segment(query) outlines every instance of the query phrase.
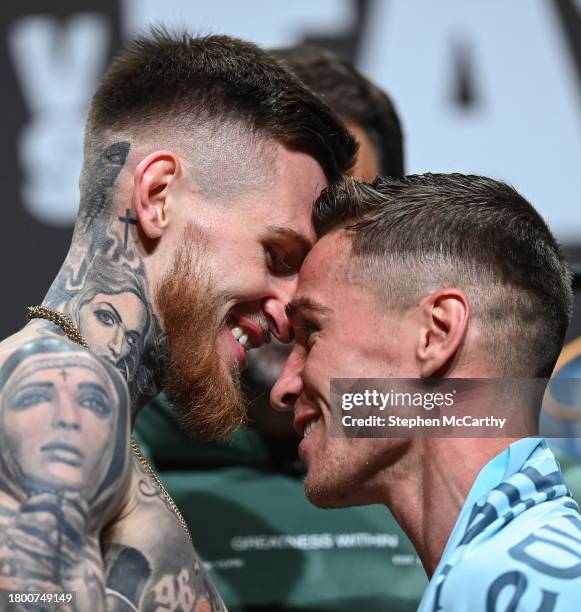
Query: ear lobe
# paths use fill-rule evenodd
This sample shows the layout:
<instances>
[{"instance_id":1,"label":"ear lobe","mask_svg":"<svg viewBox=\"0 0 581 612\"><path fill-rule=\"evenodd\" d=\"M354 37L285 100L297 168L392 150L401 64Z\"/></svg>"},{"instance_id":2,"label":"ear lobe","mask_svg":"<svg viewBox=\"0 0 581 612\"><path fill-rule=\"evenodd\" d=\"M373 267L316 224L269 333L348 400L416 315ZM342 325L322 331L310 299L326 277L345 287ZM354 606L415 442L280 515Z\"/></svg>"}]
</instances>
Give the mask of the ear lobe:
<instances>
[{"instance_id":1,"label":"ear lobe","mask_svg":"<svg viewBox=\"0 0 581 612\"><path fill-rule=\"evenodd\" d=\"M455 356L467 332L469 316L469 303L465 294L458 289L445 289L431 294L424 299L421 304L422 318L420 341L416 353L420 366L421 377L430 377L447 366Z\"/></svg>"},{"instance_id":2,"label":"ear lobe","mask_svg":"<svg viewBox=\"0 0 581 612\"><path fill-rule=\"evenodd\" d=\"M158 239L163 235L169 223L168 198L168 191L173 182L181 176L181 167L179 159L172 153L168 151L158 151L149 155L140 162L136 168L134 178L134 184L133 201L135 212L139 225L146 236L151 239Z\"/></svg>"}]
</instances>

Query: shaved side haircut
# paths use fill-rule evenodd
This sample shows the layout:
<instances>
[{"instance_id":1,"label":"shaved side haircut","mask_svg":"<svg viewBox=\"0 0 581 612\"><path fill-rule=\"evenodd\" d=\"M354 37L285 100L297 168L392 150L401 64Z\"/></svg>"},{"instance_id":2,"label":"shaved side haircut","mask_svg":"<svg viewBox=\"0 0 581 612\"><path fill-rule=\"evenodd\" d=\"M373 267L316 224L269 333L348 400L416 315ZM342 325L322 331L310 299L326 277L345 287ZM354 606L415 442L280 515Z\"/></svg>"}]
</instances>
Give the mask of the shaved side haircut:
<instances>
[{"instance_id":1,"label":"shaved side haircut","mask_svg":"<svg viewBox=\"0 0 581 612\"><path fill-rule=\"evenodd\" d=\"M528 377L550 377L562 347L572 312L571 274L561 249L544 221L531 204L509 185L486 177L457 174L423 174L398 180L381 178L371 184L357 183L348 177L323 192L314 208L315 226L319 236L335 230L344 229L351 242L350 280L374 289L383 307L397 311L405 311L429 292L448 287L464 289L470 301L473 320L480 328L485 350L491 364L501 376Z\"/></svg>"},{"instance_id":2,"label":"shaved side haircut","mask_svg":"<svg viewBox=\"0 0 581 612\"><path fill-rule=\"evenodd\" d=\"M357 145L331 109L277 61L256 45L226 36L194 37L187 33L172 34L158 27L148 35L134 40L112 62L91 102L85 133L85 158L81 181L81 205L78 226L86 230L95 219L105 212L104 207L90 195L96 167L102 180L104 167L111 167L111 178L116 177L115 168L123 165L131 147L146 152L171 147L184 157L203 195L210 197L227 196L237 191L260 186L273 179L267 170L272 169L272 147L277 142L292 150L307 153L320 164L329 182L337 180L353 163Z\"/></svg>"}]
</instances>

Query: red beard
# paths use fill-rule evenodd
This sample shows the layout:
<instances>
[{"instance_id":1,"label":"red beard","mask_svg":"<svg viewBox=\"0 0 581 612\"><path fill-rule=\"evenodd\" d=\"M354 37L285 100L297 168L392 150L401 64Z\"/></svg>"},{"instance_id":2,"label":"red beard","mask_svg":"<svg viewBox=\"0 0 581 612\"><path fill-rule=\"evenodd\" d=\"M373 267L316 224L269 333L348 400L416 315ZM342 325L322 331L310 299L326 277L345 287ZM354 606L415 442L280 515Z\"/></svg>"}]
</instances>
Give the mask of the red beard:
<instances>
[{"instance_id":1,"label":"red beard","mask_svg":"<svg viewBox=\"0 0 581 612\"><path fill-rule=\"evenodd\" d=\"M185 233L173 267L165 276L157 289L156 300L167 337L170 357L165 379L165 390L173 405L181 425L186 432L199 438L210 439L225 438L236 429L247 422L246 401L241 387L239 371L226 372L217 351L217 339L226 322L218 320L221 303L212 290L211 276L203 267L202 247L197 251L195 263L192 254L192 243L203 244L203 237L192 227L185 229Z\"/></svg>"}]
</instances>

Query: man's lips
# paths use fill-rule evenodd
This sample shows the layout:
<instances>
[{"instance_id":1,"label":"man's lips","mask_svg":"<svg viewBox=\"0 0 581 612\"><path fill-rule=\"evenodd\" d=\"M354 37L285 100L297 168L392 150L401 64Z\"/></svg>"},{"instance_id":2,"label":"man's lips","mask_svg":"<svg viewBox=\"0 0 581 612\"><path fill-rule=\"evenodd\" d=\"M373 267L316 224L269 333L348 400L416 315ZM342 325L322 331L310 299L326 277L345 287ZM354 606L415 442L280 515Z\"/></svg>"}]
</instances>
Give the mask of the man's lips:
<instances>
[{"instance_id":1,"label":"man's lips","mask_svg":"<svg viewBox=\"0 0 581 612\"><path fill-rule=\"evenodd\" d=\"M247 351L251 349L257 348L270 341L270 333L267 327L263 327L249 318L237 315L235 312L230 314L227 320L225 331L226 346L232 347L228 350L234 352L234 358L240 370L247 368Z\"/></svg>"},{"instance_id":2,"label":"man's lips","mask_svg":"<svg viewBox=\"0 0 581 612\"><path fill-rule=\"evenodd\" d=\"M247 355L245 349L234 336L228 327L224 332L223 337L226 343L226 349L229 353L233 352L233 356L239 369L242 370L247 367Z\"/></svg>"},{"instance_id":3,"label":"man's lips","mask_svg":"<svg viewBox=\"0 0 581 612\"><path fill-rule=\"evenodd\" d=\"M308 423L321 417L321 412L316 410L310 409L303 409L305 410L295 411L295 414L293 422L293 426L295 430L300 436L304 436L304 431Z\"/></svg>"},{"instance_id":4,"label":"man's lips","mask_svg":"<svg viewBox=\"0 0 581 612\"><path fill-rule=\"evenodd\" d=\"M248 337L248 342L246 346L248 348L258 348L269 341L269 331L262 328L252 321L246 318L238 318L234 317L234 323L233 327L240 327Z\"/></svg>"}]
</instances>

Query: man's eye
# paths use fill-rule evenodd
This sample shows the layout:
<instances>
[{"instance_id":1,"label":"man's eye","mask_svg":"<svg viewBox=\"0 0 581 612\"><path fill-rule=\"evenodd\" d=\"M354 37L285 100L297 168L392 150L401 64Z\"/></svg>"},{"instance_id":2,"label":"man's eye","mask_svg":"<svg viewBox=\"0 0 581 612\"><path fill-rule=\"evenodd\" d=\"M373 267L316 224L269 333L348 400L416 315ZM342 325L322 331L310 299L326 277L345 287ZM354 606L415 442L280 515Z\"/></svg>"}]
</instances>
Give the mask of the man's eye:
<instances>
[{"instance_id":1,"label":"man's eye","mask_svg":"<svg viewBox=\"0 0 581 612\"><path fill-rule=\"evenodd\" d=\"M266 246L265 249L268 267L276 274L281 275L288 275L293 274L297 271L297 267L292 260L292 258L285 253L283 253L271 246Z\"/></svg>"},{"instance_id":2,"label":"man's eye","mask_svg":"<svg viewBox=\"0 0 581 612\"><path fill-rule=\"evenodd\" d=\"M30 392L24 393L18 396L13 403L13 406L17 409L21 410L35 406L45 402L51 402L51 396L46 392L36 391L34 392Z\"/></svg>"},{"instance_id":3,"label":"man's eye","mask_svg":"<svg viewBox=\"0 0 581 612\"><path fill-rule=\"evenodd\" d=\"M76 398L79 405L92 411L100 418L105 418L111 414L111 408L109 404L100 394L92 393L85 394L82 394Z\"/></svg>"},{"instance_id":4,"label":"man's eye","mask_svg":"<svg viewBox=\"0 0 581 612\"><path fill-rule=\"evenodd\" d=\"M308 328L307 337L307 346L310 350L314 344L318 336L318 332L319 330L314 327L310 327Z\"/></svg>"},{"instance_id":5,"label":"man's eye","mask_svg":"<svg viewBox=\"0 0 581 612\"><path fill-rule=\"evenodd\" d=\"M115 323L115 318L110 313L105 310L99 309L94 312L97 319L102 323L107 326L113 326Z\"/></svg>"},{"instance_id":6,"label":"man's eye","mask_svg":"<svg viewBox=\"0 0 581 612\"><path fill-rule=\"evenodd\" d=\"M305 323L300 327L298 328L296 333L297 339L300 339L300 342L306 350L310 350L313 346L318 336L318 333L320 330L318 326L310 323Z\"/></svg>"}]
</instances>

